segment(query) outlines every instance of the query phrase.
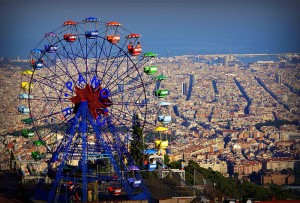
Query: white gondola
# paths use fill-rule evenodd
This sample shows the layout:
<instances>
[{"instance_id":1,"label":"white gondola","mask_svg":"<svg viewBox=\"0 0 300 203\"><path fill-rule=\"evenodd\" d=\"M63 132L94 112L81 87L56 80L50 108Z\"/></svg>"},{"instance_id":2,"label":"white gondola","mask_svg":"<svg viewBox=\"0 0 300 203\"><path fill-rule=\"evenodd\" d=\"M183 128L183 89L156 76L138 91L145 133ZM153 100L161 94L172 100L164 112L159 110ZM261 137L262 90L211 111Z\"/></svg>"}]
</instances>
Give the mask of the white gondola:
<instances>
[{"instance_id":1,"label":"white gondola","mask_svg":"<svg viewBox=\"0 0 300 203\"><path fill-rule=\"evenodd\" d=\"M18 106L18 112L22 113L23 114L29 114L30 111L28 107L24 106Z\"/></svg>"},{"instance_id":2,"label":"white gondola","mask_svg":"<svg viewBox=\"0 0 300 203\"><path fill-rule=\"evenodd\" d=\"M28 98L32 99L35 98L31 95L30 95L23 93L24 94L19 94L19 98L22 99L28 99Z\"/></svg>"},{"instance_id":3,"label":"white gondola","mask_svg":"<svg viewBox=\"0 0 300 203\"><path fill-rule=\"evenodd\" d=\"M167 124L171 122L171 116L161 115L158 116L158 121L164 124Z\"/></svg>"},{"instance_id":4,"label":"white gondola","mask_svg":"<svg viewBox=\"0 0 300 203\"><path fill-rule=\"evenodd\" d=\"M158 117L158 121L163 124L167 124L171 122L172 120L170 113L170 107L172 104L172 103L164 101L158 103L159 111L158 109L159 114Z\"/></svg>"},{"instance_id":5,"label":"white gondola","mask_svg":"<svg viewBox=\"0 0 300 203\"><path fill-rule=\"evenodd\" d=\"M173 104L170 102L162 101L164 102L160 102L159 101L158 106L169 106Z\"/></svg>"}]
</instances>

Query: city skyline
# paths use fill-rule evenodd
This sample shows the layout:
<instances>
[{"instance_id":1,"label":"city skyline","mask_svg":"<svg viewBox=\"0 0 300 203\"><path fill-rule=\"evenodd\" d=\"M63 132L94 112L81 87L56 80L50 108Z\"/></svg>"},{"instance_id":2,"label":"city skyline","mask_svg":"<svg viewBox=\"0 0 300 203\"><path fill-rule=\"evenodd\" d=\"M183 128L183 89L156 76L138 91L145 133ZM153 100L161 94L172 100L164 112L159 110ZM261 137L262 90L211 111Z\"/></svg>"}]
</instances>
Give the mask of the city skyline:
<instances>
[{"instance_id":1,"label":"city skyline","mask_svg":"<svg viewBox=\"0 0 300 203\"><path fill-rule=\"evenodd\" d=\"M0 0L0 65L0 94L2 98L0 109L0 178L0 201L42 202L85 202L138 200L145 202L225 202L229 200L236 202L276 200L299 202L300 168L300 26L300 0L155 0L151 1L135 0L71 0Z\"/></svg>"},{"instance_id":2,"label":"city skyline","mask_svg":"<svg viewBox=\"0 0 300 203\"><path fill-rule=\"evenodd\" d=\"M2 20L0 25L3 29L0 35L0 43L2 47L0 51L0 57L16 57L27 58L29 50L34 49L42 39L45 32L55 31L65 20L80 21L89 16L99 17L103 22L116 21L121 22L125 28L134 33L142 33L142 41L144 49L156 52L161 56L170 56L188 54L241 53L267 53L300 52L299 40L300 30L297 24L300 18L298 10L300 6L300 1L283 1L279 0L263 1L239 1L235 0L225 1L180 1L153 1L149 2L143 1L91 1L35 1L12 1L2 0L0 17Z\"/></svg>"}]
</instances>

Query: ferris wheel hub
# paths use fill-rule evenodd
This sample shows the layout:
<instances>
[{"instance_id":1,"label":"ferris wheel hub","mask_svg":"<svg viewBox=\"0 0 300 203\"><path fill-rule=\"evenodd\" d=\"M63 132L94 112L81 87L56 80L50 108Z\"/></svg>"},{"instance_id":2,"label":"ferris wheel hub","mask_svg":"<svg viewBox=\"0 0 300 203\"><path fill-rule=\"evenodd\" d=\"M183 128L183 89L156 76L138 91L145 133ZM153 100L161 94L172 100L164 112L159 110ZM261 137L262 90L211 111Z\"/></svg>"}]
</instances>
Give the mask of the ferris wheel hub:
<instances>
[{"instance_id":1,"label":"ferris wheel hub","mask_svg":"<svg viewBox=\"0 0 300 203\"><path fill-rule=\"evenodd\" d=\"M97 119L98 115L103 115L107 116L108 112L107 107L111 106L112 104L111 100L109 98L108 100L109 92L107 89L101 87L101 85L95 90L94 91L90 84L87 84L82 90L79 86L75 86L75 90L76 96L75 96L71 98L70 99L73 104L78 105L82 102L88 102L88 107L91 114L94 119Z\"/></svg>"}]
</instances>

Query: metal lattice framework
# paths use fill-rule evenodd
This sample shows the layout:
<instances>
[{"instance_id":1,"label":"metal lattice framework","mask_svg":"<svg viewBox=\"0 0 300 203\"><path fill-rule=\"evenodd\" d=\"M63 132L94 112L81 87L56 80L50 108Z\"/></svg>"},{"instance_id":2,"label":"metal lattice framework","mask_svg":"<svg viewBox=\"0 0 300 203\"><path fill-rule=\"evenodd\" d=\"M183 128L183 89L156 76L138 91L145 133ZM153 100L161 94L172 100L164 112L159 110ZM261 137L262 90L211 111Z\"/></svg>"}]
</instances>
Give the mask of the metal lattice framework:
<instances>
[{"instance_id":1,"label":"metal lattice framework","mask_svg":"<svg viewBox=\"0 0 300 203\"><path fill-rule=\"evenodd\" d=\"M118 22L104 23L97 18L89 17L81 22L67 21L59 28L51 32L45 33L44 37L34 50L30 50L30 64L33 69L22 75L22 90L28 102L31 121L39 139L47 149L47 153L36 155L35 159L44 159L48 161L47 173L53 180L48 202L59 201L61 194L60 189L68 182L76 183L81 190L82 201L87 202L88 183L95 181L99 181L102 177L95 173L88 163L104 157L108 159L113 171L118 177L125 194L130 199L146 199L151 200L150 194L145 184L141 182L139 191L131 186L123 177L125 172L135 164L125 144L131 131L133 114L139 116L143 128L147 122L146 116L147 110L147 88L156 82L153 77L144 77L143 69L145 64L150 62L156 55L151 52L143 53L140 43L140 35L130 33ZM136 178L141 180L141 176L136 172ZM66 168L73 168L67 171Z\"/></svg>"}]
</instances>

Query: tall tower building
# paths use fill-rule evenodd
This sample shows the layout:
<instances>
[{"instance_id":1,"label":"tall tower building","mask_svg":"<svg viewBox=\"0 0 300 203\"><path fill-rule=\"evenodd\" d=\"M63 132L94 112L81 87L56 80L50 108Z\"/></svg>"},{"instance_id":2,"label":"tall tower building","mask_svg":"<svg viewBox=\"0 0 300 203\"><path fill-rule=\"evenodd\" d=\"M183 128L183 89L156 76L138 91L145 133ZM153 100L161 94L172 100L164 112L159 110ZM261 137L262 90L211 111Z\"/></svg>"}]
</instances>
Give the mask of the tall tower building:
<instances>
[{"instance_id":1,"label":"tall tower building","mask_svg":"<svg viewBox=\"0 0 300 203\"><path fill-rule=\"evenodd\" d=\"M118 86L118 92L123 92L124 90L124 85L122 84L118 84L117 88Z\"/></svg>"},{"instance_id":2,"label":"tall tower building","mask_svg":"<svg viewBox=\"0 0 300 203\"><path fill-rule=\"evenodd\" d=\"M182 95L188 96L187 95L187 91L188 91L187 87L187 83L183 82L182 83Z\"/></svg>"},{"instance_id":3,"label":"tall tower building","mask_svg":"<svg viewBox=\"0 0 300 203\"><path fill-rule=\"evenodd\" d=\"M224 67L228 67L229 56L225 56L223 60L223 65Z\"/></svg>"},{"instance_id":4,"label":"tall tower building","mask_svg":"<svg viewBox=\"0 0 300 203\"><path fill-rule=\"evenodd\" d=\"M277 73L276 72L275 79L277 83L282 83L282 75L280 75Z\"/></svg>"}]
</instances>

